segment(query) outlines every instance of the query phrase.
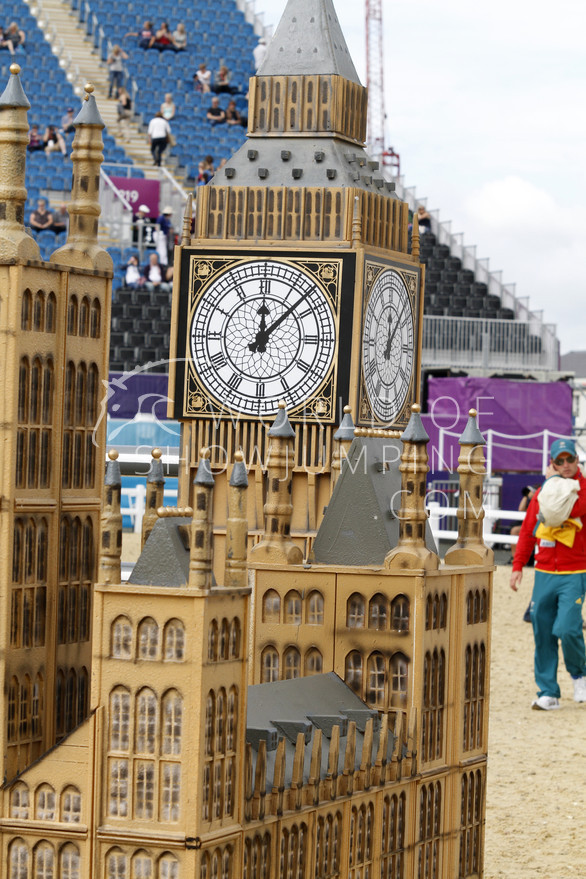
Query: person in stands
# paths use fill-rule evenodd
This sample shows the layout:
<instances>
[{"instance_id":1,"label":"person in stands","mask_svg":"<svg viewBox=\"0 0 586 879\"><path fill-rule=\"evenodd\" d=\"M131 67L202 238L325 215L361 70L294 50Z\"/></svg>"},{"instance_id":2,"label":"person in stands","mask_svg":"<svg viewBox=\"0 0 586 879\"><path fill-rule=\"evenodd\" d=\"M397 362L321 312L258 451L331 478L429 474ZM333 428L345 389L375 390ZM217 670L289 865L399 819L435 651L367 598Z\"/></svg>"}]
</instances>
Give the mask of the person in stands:
<instances>
[{"instance_id":1,"label":"person in stands","mask_svg":"<svg viewBox=\"0 0 586 879\"><path fill-rule=\"evenodd\" d=\"M207 119L211 124L213 126L224 123L226 120L226 115L224 110L220 106L218 97L213 97L211 101L211 105L208 109L206 116Z\"/></svg>"},{"instance_id":2,"label":"person in stands","mask_svg":"<svg viewBox=\"0 0 586 879\"><path fill-rule=\"evenodd\" d=\"M66 136L75 133L74 118L75 120L75 112L73 107L68 107L64 115L61 120L61 125L60 132Z\"/></svg>"},{"instance_id":3,"label":"person in stands","mask_svg":"<svg viewBox=\"0 0 586 879\"><path fill-rule=\"evenodd\" d=\"M128 125L128 121L132 118L133 114L132 107L132 100L126 88L121 85L119 92L117 108L118 126L118 132L121 140L127 140L130 134Z\"/></svg>"},{"instance_id":4,"label":"person in stands","mask_svg":"<svg viewBox=\"0 0 586 879\"><path fill-rule=\"evenodd\" d=\"M12 22L8 27L5 37L12 45L15 53L21 53L25 51L26 35L16 22Z\"/></svg>"},{"instance_id":5,"label":"person in stands","mask_svg":"<svg viewBox=\"0 0 586 879\"><path fill-rule=\"evenodd\" d=\"M166 50L174 50L174 43L172 34L168 24L165 20L157 31L151 42L151 48L155 48L161 51Z\"/></svg>"},{"instance_id":6,"label":"person in stands","mask_svg":"<svg viewBox=\"0 0 586 879\"><path fill-rule=\"evenodd\" d=\"M68 232L69 216L66 203L61 203L58 209L53 212L53 219L51 229L55 234L59 234L62 232Z\"/></svg>"},{"instance_id":7,"label":"person in stands","mask_svg":"<svg viewBox=\"0 0 586 879\"><path fill-rule=\"evenodd\" d=\"M42 136L40 133L38 124L35 124L31 126L29 134L29 142L26 149L30 152L41 151L45 151L45 144Z\"/></svg>"},{"instance_id":8,"label":"person in stands","mask_svg":"<svg viewBox=\"0 0 586 879\"><path fill-rule=\"evenodd\" d=\"M119 89L122 83L124 67L123 62L129 58L128 54L123 51L119 45L115 45L107 59L107 63L109 71L109 85L108 100L113 97L117 99L119 94Z\"/></svg>"},{"instance_id":9,"label":"person in stands","mask_svg":"<svg viewBox=\"0 0 586 879\"><path fill-rule=\"evenodd\" d=\"M212 86L212 90L217 94L224 93L235 94L238 90L238 88L231 85L230 82L230 75L228 69L225 65L221 65L216 74L214 83Z\"/></svg>"},{"instance_id":10,"label":"person in stands","mask_svg":"<svg viewBox=\"0 0 586 879\"><path fill-rule=\"evenodd\" d=\"M30 226L36 231L41 231L46 229L50 229L53 221L53 215L51 211L47 209L47 204L46 199L42 198L37 201L37 209L30 214Z\"/></svg>"},{"instance_id":11,"label":"person in stands","mask_svg":"<svg viewBox=\"0 0 586 879\"><path fill-rule=\"evenodd\" d=\"M50 154L53 152L60 151L64 157L67 155L67 149L65 141L62 135L60 134L55 125L48 125L43 136L44 148L46 154Z\"/></svg>"},{"instance_id":12,"label":"person in stands","mask_svg":"<svg viewBox=\"0 0 586 879\"><path fill-rule=\"evenodd\" d=\"M417 209L417 213L419 229L420 232L431 232L431 218L425 207L423 205L419 205Z\"/></svg>"},{"instance_id":13,"label":"person in stands","mask_svg":"<svg viewBox=\"0 0 586 879\"><path fill-rule=\"evenodd\" d=\"M557 679L559 647L560 641L566 668L573 680L574 702L586 702L586 655L582 624L582 610L586 589L586 480L580 471L575 443L567 438L553 441L544 485L533 495L522 524L514 557L509 587L517 592L522 580L522 570L535 549L535 578L530 610L535 644L534 670L538 696L532 703L533 709L548 710L560 708L560 689Z\"/></svg>"},{"instance_id":14,"label":"person in stands","mask_svg":"<svg viewBox=\"0 0 586 879\"><path fill-rule=\"evenodd\" d=\"M180 22L177 27L173 32L173 43L175 51L177 52L185 50L187 46L187 35L184 23Z\"/></svg>"},{"instance_id":15,"label":"person in stands","mask_svg":"<svg viewBox=\"0 0 586 879\"><path fill-rule=\"evenodd\" d=\"M173 98L171 93L166 93L164 100L160 107L160 111L165 119L170 122L174 117L176 113L176 107L174 103Z\"/></svg>"},{"instance_id":16,"label":"person in stands","mask_svg":"<svg viewBox=\"0 0 586 879\"><path fill-rule=\"evenodd\" d=\"M202 93L202 94L209 93L211 89L212 72L207 66L205 62L202 62L199 66L197 71L194 75L194 88Z\"/></svg>"},{"instance_id":17,"label":"person in stands","mask_svg":"<svg viewBox=\"0 0 586 879\"><path fill-rule=\"evenodd\" d=\"M171 133L171 129L169 124L160 111L150 120L147 131L153 159L153 164L157 166L161 165L164 152L168 144Z\"/></svg>"},{"instance_id":18,"label":"person in stands","mask_svg":"<svg viewBox=\"0 0 586 879\"><path fill-rule=\"evenodd\" d=\"M124 38L132 36L138 38L138 44L139 48L147 49L150 48L151 42L154 36L153 29L153 23L148 20L144 22L140 32L127 32L124 36Z\"/></svg>"},{"instance_id":19,"label":"person in stands","mask_svg":"<svg viewBox=\"0 0 586 879\"><path fill-rule=\"evenodd\" d=\"M15 55L14 47L12 41L8 37L3 27L0 24L0 50L5 50L9 52L11 56Z\"/></svg>"},{"instance_id":20,"label":"person in stands","mask_svg":"<svg viewBox=\"0 0 586 879\"><path fill-rule=\"evenodd\" d=\"M149 262L143 270L143 275L145 279L145 285L148 291L167 292L171 291L171 285L168 281L172 276L172 269L168 269L160 265L158 254L154 252L150 254Z\"/></svg>"}]
</instances>

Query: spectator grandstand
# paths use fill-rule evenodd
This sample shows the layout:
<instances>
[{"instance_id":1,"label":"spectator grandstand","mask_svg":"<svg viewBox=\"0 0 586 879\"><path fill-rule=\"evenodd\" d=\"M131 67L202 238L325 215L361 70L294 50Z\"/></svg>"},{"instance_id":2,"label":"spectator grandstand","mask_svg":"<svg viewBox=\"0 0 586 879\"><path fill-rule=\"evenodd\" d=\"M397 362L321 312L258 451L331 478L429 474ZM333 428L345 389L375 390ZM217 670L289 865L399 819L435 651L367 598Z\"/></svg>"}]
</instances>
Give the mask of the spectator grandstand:
<instances>
[{"instance_id":1,"label":"spectator grandstand","mask_svg":"<svg viewBox=\"0 0 586 879\"><path fill-rule=\"evenodd\" d=\"M204 60L214 75L223 64L228 68L234 95L226 92L217 95L224 110L232 99L243 116L247 116L248 78L254 74L253 50L264 31L245 14L235 0L216 0L195 5L188 0L176 0L167 16L172 33L180 22L186 26L186 48L179 52L140 47L138 34L154 10L143 0L71 0L71 8L56 0L7 0L2 9L5 20L16 20L26 33L26 53L18 56L33 109L29 122L38 123L41 134L49 123L58 125L68 106L79 107L78 95L86 78L96 83L98 102L108 127L103 134L106 175L141 178L153 176L176 187L174 226L178 228L184 191L196 185L200 159L211 153L217 166L243 145L247 134L240 125L211 125L205 119L212 95L194 89L193 75ZM487 261L476 261L474 248L464 247L460 236L452 236L432 211L430 230L421 235L421 259L426 265L425 314L423 333L423 366L427 371L472 370L542 376L557 370L559 351L554 328L543 323L541 315L529 311L527 300L518 300L497 274L488 272ZM153 371L164 371L169 348L170 294L143 289L124 290L124 270L132 252L131 235L122 233L103 203L103 214L110 223L103 229L115 267L111 355L111 370L123 371L150 360L158 364ZM70 158L38 151L29 155L27 164L28 218L39 196L47 196L53 205L62 201L70 183ZM120 44L128 57L124 62L124 82L132 98L131 138L122 145L115 142L115 100L108 102L106 59L114 44ZM167 93L172 95L176 111L170 123L176 144L165 154L166 166L160 173L153 168L145 136L146 123L160 107ZM42 230L36 234L44 259L61 243L64 235ZM397 179L397 194L415 211L420 202ZM3 52L0 74L6 79L11 56ZM71 64L71 57L83 47L83 64ZM61 21L68 14L74 34L66 33ZM159 209L173 199L161 193ZM116 201L116 189L110 186L109 196ZM153 21L155 33L162 22Z\"/></svg>"}]
</instances>

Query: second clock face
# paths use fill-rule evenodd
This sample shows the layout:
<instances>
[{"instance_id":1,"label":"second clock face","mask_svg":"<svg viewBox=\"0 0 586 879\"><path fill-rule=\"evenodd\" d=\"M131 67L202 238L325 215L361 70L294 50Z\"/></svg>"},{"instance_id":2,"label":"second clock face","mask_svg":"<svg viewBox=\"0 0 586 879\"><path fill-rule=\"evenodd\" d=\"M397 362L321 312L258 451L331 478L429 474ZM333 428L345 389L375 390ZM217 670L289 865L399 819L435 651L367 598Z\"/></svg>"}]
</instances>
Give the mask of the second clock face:
<instances>
[{"instance_id":1,"label":"second clock face","mask_svg":"<svg viewBox=\"0 0 586 879\"><path fill-rule=\"evenodd\" d=\"M411 385L414 363L414 319L410 296L401 275L396 270L388 269L380 272L373 283L365 310L363 336L363 379L372 412L381 421L392 424L402 410Z\"/></svg>"},{"instance_id":2,"label":"second clock face","mask_svg":"<svg viewBox=\"0 0 586 879\"><path fill-rule=\"evenodd\" d=\"M279 400L284 399L290 408L298 405L315 393L328 375L336 353L336 323L330 302L316 279L293 264L277 260L261 259L243 261L228 268L209 284L195 305L190 328L190 352L197 367L199 377L208 393L223 406L244 414L257 416L275 412Z\"/></svg>"}]
</instances>

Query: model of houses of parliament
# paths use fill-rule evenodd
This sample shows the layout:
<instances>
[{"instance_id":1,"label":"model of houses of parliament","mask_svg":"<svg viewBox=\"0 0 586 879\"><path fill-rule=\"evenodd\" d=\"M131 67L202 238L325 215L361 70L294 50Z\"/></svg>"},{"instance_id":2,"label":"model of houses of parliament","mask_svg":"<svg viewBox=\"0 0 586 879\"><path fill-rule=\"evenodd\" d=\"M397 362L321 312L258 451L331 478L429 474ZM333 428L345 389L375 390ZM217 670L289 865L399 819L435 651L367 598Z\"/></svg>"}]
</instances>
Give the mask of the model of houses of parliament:
<instances>
[{"instance_id":1,"label":"model of houses of parliament","mask_svg":"<svg viewBox=\"0 0 586 879\"><path fill-rule=\"evenodd\" d=\"M1 424L3 446L0 566L3 784L0 793L0 874L12 879L430 879L483 876L492 556L482 542L483 440L473 411L461 441L459 537L441 564L426 525L427 438L417 407L422 276L416 223L409 244L406 210L363 156L366 104L330 2L290 1L259 75L251 81L250 140L226 168L226 178L200 191L193 234L189 200L181 244L176 252L175 339L177 358L185 363L172 377L186 463L178 508L164 508L161 452L153 450L141 554L127 582L121 580L120 468L112 449L103 476L104 424L95 432L101 384L107 375L112 263L96 239L102 123L90 86L75 124L69 240L46 264L23 225L28 104L16 64L0 101L0 323L5 386ZM216 450L221 439L227 459L221 467Z\"/></svg>"}]
</instances>

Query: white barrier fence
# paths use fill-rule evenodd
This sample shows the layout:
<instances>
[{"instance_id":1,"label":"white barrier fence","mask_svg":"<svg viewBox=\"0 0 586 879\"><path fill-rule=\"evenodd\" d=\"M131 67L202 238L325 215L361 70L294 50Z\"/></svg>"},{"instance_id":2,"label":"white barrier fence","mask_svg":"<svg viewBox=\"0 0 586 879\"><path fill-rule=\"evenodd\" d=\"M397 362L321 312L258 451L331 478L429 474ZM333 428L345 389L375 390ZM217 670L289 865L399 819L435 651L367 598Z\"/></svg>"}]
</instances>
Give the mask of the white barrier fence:
<instances>
[{"instance_id":1,"label":"white barrier fence","mask_svg":"<svg viewBox=\"0 0 586 879\"><path fill-rule=\"evenodd\" d=\"M502 519L522 522L525 516L524 512L484 508L483 537L485 543L490 546L497 544L515 545L519 538L515 535L494 533L492 529L494 522ZM434 502L428 502L428 507L430 527L435 540L456 540L458 536L458 531L446 527L446 519L457 519L458 507L446 507Z\"/></svg>"}]
</instances>

